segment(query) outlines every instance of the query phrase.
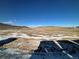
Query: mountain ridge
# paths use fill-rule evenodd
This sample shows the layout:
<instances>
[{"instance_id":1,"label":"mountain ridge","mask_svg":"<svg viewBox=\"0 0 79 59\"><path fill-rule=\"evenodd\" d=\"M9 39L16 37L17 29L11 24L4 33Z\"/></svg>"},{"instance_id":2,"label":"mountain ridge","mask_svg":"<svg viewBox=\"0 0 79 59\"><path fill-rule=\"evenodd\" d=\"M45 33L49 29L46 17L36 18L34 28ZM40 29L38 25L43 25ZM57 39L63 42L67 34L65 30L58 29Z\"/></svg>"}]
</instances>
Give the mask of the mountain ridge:
<instances>
[{"instance_id":1,"label":"mountain ridge","mask_svg":"<svg viewBox=\"0 0 79 59\"><path fill-rule=\"evenodd\" d=\"M30 28L26 26L20 26L8 24L0 23L0 30L4 30L11 29L17 29L26 28Z\"/></svg>"}]
</instances>

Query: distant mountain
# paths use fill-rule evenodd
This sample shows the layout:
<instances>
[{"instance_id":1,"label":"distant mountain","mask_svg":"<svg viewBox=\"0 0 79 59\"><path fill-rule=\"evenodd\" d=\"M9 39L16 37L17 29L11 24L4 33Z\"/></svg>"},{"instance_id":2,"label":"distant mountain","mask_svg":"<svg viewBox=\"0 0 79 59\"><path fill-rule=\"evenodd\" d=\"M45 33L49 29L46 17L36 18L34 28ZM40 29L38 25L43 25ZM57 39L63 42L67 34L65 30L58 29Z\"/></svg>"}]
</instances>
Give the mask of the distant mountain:
<instances>
[{"instance_id":1,"label":"distant mountain","mask_svg":"<svg viewBox=\"0 0 79 59\"><path fill-rule=\"evenodd\" d=\"M55 26L39 26L41 27L37 27L34 29L43 30L47 30L45 31L52 30L50 31L55 30L73 30L74 27L67 27Z\"/></svg>"},{"instance_id":2,"label":"distant mountain","mask_svg":"<svg viewBox=\"0 0 79 59\"><path fill-rule=\"evenodd\" d=\"M25 26L20 26L12 25L8 24L0 23L0 30L4 30L13 29L25 29L30 28Z\"/></svg>"},{"instance_id":3,"label":"distant mountain","mask_svg":"<svg viewBox=\"0 0 79 59\"><path fill-rule=\"evenodd\" d=\"M79 28L79 26L76 26L76 28Z\"/></svg>"}]
</instances>

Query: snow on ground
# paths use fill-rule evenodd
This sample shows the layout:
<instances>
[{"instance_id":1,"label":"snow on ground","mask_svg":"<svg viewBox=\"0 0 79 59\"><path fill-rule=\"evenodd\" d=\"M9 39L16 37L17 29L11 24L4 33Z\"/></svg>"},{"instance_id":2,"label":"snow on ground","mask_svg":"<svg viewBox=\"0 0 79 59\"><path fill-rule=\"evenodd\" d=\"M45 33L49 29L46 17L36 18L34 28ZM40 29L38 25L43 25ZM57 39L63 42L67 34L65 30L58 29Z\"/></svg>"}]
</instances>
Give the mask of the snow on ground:
<instances>
[{"instance_id":1,"label":"snow on ground","mask_svg":"<svg viewBox=\"0 0 79 59\"><path fill-rule=\"evenodd\" d=\"M47 53L41 52L29 54L22 54L21 51L20 53L18 49L11 49L11 48L1 51L0 49L0 59L79 59L79 47L77 46L74 47L72 43L72 46L71 44L59 43L62 47L63 50L63 48L68 50L64 50L66 51L64 53L61 51L54 50L54 52L50 53L49 52L47 49L51 50L49 49L51 48L49 48L44 49L48 52ZM0 40L4 40L11 37L22 38L28 38L41 39L49 40L52 39L62 40L64 38L79 38L79 37L72 37L68 36L60 37L52 37L54 36L50 37L46 36L38 37L29 36L29 35L22 33L13 33L10 35L6 36L2 36L1 35ZM18 46L20 45L24 45L23 44L25 45L29 44L30 46L30 43L25 43L25 44L22 42L23 43L19 43ZM67 56L69 55L73 57L71 57ZM38 43L37 42L37 44L38 44ZM57 44L58 44L58 43L57 42ZM48 45L47 44L47 46L48 46ZM73 53L72 54L72 52L73 52Z\"/></svg>"},{"instance_id":2,"label":"snow on ground","mask_svg":"<svg viewBox=\"0 0 79 59\"><path fill-rule=\"evenodd\" d=\"M19 33L11 33L10 35L2 36L0 36L0 40L4 40L8 38L29 38L31 37L26 34L22 33L18 34Z\"/></svg>"},{"instance_id":3,"label":"snow on ground","mask_svg":"<svg viewBox=\"0 0 79 59\"><path fill-rule=\"evenodd\" d=\"M45 37L44 35L38 36L40 35L36 36L30 36L27 34L23 33L19 33L15 32L17 33L10 33L10 35L6 35L0 36L0 40L2 40L13 37L16 38L28 38L39 39L43 39L48 40L52 39L61 40L64 38L71 38L69 39L74 38L79 39L79 37L75 36L61 36L57 37L51 36L46 35Z\"/></svg>"},{"instance_id":4,"label":"snow on ground","mask_svg":"<svg viewBox=\"0 0 79 59\"><path fill-rule=\"evenodd\" d=\"M64 51L68 52L71 56L72 54L72 58L65 54L61 51L57 50L55 50L52 52L47 52L49 53L43 52L41 52L42 50L40 52L38 51L37 53L27 54L22 54L21 51L20 53L18 49L13 49L9 48L11 49L6 49L0 52L0 59L79 59L79 50L75 49L77 50L73 50L72 46L74 46L70 44L69 46L69 44L65 44L64 47L65 48L69 48L69 49ZM75 51L76 52L72 52L72 50ZM71 50L69 50L70 48ZM64 43L63 42L63 44L64 44Z\"/></svg>"},{"instance_id":5,"label":"snow on ground","mask_svg":"<svg viewBox=\"0 0 79 59\"><path fill-rule=\"evenodd\" d=\"M22 33L13 33L12 32L11 37L16 37L27 38L29 37L29 35Z\"/></svg>"}]
</instances>

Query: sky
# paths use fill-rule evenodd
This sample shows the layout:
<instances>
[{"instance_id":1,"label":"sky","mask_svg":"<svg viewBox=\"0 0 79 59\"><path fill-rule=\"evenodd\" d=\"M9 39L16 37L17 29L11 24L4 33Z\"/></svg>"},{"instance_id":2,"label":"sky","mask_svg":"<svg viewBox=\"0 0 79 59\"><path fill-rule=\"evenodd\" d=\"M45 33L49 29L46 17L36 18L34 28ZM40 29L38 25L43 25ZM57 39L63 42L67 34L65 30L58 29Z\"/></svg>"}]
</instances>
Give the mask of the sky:
<instances>
[{"instance_id":1,"label":"sky","mask_svg":"<svg viewBox=\"0 0 79 59\"><path fill-rule=\"evenodd\" d=\"M79 0L0 0L0 22L12 24L27 26L75 26L79 25Z\"/></svg>"}]
</instances>

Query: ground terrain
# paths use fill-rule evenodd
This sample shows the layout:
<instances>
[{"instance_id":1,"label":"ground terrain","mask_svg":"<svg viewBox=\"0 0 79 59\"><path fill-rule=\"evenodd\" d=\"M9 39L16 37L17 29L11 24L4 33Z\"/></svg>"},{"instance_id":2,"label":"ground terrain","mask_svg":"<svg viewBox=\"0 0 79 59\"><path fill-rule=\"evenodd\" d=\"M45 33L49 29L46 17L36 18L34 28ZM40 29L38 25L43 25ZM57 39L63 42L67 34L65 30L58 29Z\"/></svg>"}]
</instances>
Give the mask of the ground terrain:
<instances>
[{"instance_id":1,"label":"ground terrain","mask_svg":"<svg viewBox=\"0 0 79 59\"><path fill-rule=\"evenodd\" d=\"M24 26L18 26L0 23L0 58L5 59L7 56L7 59L18 59L16 58L21 59L37 59L39 56L39 59L48 59L50 56L50 59L54 59L52 58L59 59L59 58L62 59L79 59L78 55L79 57L79 28L77 27L66 27L52 26L48 26L32 27L33 28ZM40 55L42 54L43 56ZM63 56L64 55L66 56ZM58 55L58 58L57 57Z\"/></svg>"}]
</instances>

